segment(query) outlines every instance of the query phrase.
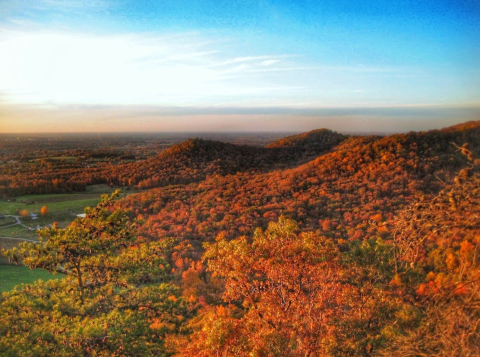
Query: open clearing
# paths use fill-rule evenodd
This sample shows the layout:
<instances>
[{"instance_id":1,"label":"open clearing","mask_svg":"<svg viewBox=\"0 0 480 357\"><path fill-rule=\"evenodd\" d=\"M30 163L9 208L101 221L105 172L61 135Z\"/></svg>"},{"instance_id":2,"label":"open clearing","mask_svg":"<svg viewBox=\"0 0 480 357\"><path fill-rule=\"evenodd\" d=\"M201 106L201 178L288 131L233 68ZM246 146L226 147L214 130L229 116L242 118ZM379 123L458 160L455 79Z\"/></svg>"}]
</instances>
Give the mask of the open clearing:
<instances>
[{"instance_id":1,"label":"open clearing","mask_svg":"<svg viewBox=\"0 0 480 357\"><path fill-rule=\"evenodd\" d=\"M0 228L5 227L7 227L11 225L16 224L17 220L13 217L5 217L1 219L0 220Z\"/></svg>"},{"instance_id":2,"label":"open clearing","mask_svg":"<svg viewBox=\"0 0 480 357\"><path fill-rule=\"evenodd\" d=\"M86 192L66 194L49 194L27 195L16 197L12 201L0 200L0 214L6 214L13 215L22 210L26 210L30 213L40 214L40 210L43 206L47 206L48 210L52 213L56 211L70 211L76 214L83 213L85 207L94 207L99 203L101 194L113 192L115 189L106 184L88 186ZM132 194L139 191L133 190L127 193ZM124 190L122 196L127 194Z\"/></svg>"},{"instance_id":3,"label":"open clearing","mask_svg":"<svg viewBox=\"0 0 480 357\"><path fill-rule=\"evenodd\" d=\"M16 285L22 284L31 284L38 280L48 280L61 278L61 275L54 275L44 270L40 269L36 269L32 270L27 267L23 266L7 265L0 265L0 293L9 291L13 289Z\"/></svg>"},{"instance_id":4,"label":"open clearing","mask_svg":"<svg viewBox=\"0 0 480 357\"><path fill-rule=\"evenodd\" d=\"M6 215L16 215L23 210L37 214L37 219L33 219L29 216L25 217L19 217L21 224L16 224L17 220L13 217L6 217L0 218L0 249L11 249L18 246L24 239L31 240L37 240L36 228L43 228L49 226L55 221L60 228L65 228L75 219L76 215L84 212L85 207L95 207L100 201L101 194L114 192L114 188L107 185L95 185L87 187L86 193L28 195L17 197L12 201L0 200L0 213ZM9 291L16 285L23 283L29 284L39 279L47 280L59 277L40 269L31 270L24 266L9 265L8 259L0 254L0 292ZM43 217L40 212L42 206L47 206L49 213ZM127 193L132 194L139 191L133 190ZM123 191L122 196L128 194Z\"/></svg>"},{"instance_id":5,"label":"open clearing","mask_svg":"<svg viewBox=\"0 0 480 357\"><path fill-rule=\"evenodd\" d=\"M0 238L0 250L3 249L11 249L18 246L21 241L12 239ZM3 264L9 264L7 257L0 253L0 266L3 266ZM1 275L0 278L1 280Z\"/></svg>"},{"instance_id":6,"label":"open clearing","mask_svg":"<svg viewBox=\"0 0 480 357\"><path fill-rule=\"evenodd\" d=\"M35 227L32 223L33 228L29 229L23 226L19 225L15 225L7 227L0 227L0 237L26 238L31 239L32 237L36 237L36 224ZM45 225L41 225L42 228Z\"/></svg>"},{"instance_id":7,"label":"open clearing","mask_svg":"<svg viewBox=\"0 0 480 357\"><path fill-rule=\"evenodd\" d=\"M40 214L40 209L44 206L46 206L50 212L67 210L71 210L75 213L83 213L84 208L88 206L96 206L100 200L99 194L93 193L88 194L60 194L38 195L32 195L16 197L14 202L0 201L0 213L13 215L23 210L27 210L28 213L33 213Z\"/></svg>"}]
</instances>

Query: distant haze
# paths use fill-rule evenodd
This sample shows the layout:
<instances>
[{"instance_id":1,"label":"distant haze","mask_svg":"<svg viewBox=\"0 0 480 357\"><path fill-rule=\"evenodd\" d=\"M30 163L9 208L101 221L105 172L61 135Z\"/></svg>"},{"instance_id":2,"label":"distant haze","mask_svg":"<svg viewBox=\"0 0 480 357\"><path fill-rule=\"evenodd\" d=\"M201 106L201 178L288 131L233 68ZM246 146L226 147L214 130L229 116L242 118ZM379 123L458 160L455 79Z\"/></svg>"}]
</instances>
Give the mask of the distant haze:
<instances>
[{"instance_id":1,"label":"distant haze","mask_svg":"<svg viewBox=\"0 0 480 357\"><path fill-rule=\"evenodd\" d=\"M99 109L79 108L66 108L62 109L42 108L4 109L2 115L2 133L77 132L245 132L302 132L320 128L324 128L344 132L385 132L389 133L438 129L459 123L480 118L480 107L471 107L429 107L407 108L325 108L294 110L287 108L250 109L246 108L198 109L198 114L192 109L181 109L164 111L157 108L121 108L112 107Z\"/></svg>"}]
</instances>

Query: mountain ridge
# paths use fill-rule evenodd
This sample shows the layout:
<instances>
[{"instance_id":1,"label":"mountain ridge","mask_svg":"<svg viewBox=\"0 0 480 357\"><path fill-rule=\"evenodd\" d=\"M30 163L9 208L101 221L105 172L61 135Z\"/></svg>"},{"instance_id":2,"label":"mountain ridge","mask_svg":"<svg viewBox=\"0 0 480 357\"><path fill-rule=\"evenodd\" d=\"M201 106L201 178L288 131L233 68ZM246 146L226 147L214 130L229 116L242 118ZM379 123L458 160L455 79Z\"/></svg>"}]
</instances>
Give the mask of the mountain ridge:
<instances>
[{"instance_id":1,"label":"mountain ridge","mask_svg":"<svg viewBox=\"0 0 480 357\"><path fill-rule=\"evenodd\" d=\"M73 169L37 171L32 173L9 169L5 166L6 171L0 177L0 193L6 196L36 193L61 193L83 191L88 185L107 184L125 187L136 187L142 189L200 182L213 175L223 176L252 171L260 173L294 168L331 152L345 150L346 145L361 145L360 142L379 142L375 145L386 146L381 150L392 151L395 157L403 154L392 149L398 139L408 146L411 142L424 137L430 138L421 147L413 148L415 155L429 155L427 148L437 150L442 157L443 151L450 152L455 148L444 140L456 140L459 145L466 141L474 142L472 135L478 135L479 121L460 124L447 128L416 133L398 134L386 136L348 136L326 129L320 129L284 138L263 147L231 144L218 141L192 138L171 147L146 160L129 163L100 165L93 167L79 165ZM478 150L478 146L473 145L474 150Z\"/></svg>"},{"instance_id":2,"label":"mountain ridge","mask_svg":"<svg viewBox=\"0 0 480 357\"><path fill-rule=\"evenodd\" d=\"M264 172L241 172L225 175L211 175L201 182L158 188L129 197L122 205L133 210L133 214L143 217L148 222L141 230L145 239L168 236L192 242L201 250L200 242L213 240L220 232L229 238L248 233L255 227L266 227L267 223L283 215L297 221L302 229L314 230L341 239L358 239L368 233L371 217L375 217L381 223L393 218L396 213L416 197L435 194L442 188L445 182L449 182L467 162L452 142L460 146L467 141L478 156L480 152L480 121L470 128L460 131L441 131L437 130L421 133L397 134L385 137L350 137L331 150L306 163L292 167Z\"/></svg>"}]
</instances>

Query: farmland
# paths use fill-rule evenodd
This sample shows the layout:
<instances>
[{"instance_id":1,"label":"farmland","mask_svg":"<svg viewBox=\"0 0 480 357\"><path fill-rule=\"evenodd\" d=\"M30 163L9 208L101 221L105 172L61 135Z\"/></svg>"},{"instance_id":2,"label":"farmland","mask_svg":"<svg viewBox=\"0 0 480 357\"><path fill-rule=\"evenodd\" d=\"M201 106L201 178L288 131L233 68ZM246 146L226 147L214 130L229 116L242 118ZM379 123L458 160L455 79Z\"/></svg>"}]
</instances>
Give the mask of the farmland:
<instances>
[{"instance_id":1,"label":"farmland","mask_svg":"<svg viewBox=\"0 0 480 357\"><path fill-rule=\"evenodd\" d=\"M0 265L0 293L9 291L13 289L16 285L22 284L31 284L38 280L44 280L44 281L58 278L61 276L56 276L41 269L36 269L32 270L27 267L23 266L5 265Z\"/></svg>"},{"instance_id":2,"label":"farmland","mask_svg":"<svg viewBox=\"0 0 480 357\"><path fill-rule=\"evenodd\" d=\"M5 215L0 220L0 249L10 249L15 247L25 240L37 240L36 229L47 227L56 222L59 227L65 227L75 219L76 215L84 212L85 207L94 207L99 203L101 194L114 190L107 185L95 185L87 188L86 193L72 194L58 194L28 195L17 197L13 199L0 201L0 214ZM29 284L39 279L46 280L54 278L54 276L42 270L31 270L26 267L10 265L6 257L0 255L0 292L11 290L15 286L22 283ZM44 205L49 209L47 214L41 215L41 209ZM36 220L31 218L30 213L37 214ZM29 212L25 217L19 214L23 211Z\"/></svg>"},{"instance_id":3,"label":"farmland","mask_svg":"<svg viewBox=\"0 0 480 357\"><path fill-rule=\"evenodd\" d=\"M17 214L22 210L26 210L30 213L40 214L40 209L46 205L51 214L61 211L70 211L77 214L82 213L85 207L97 205L100 199L100 194L105 193L112 192L112 189L107 185L94 185L96 186L89 187L85 193L61 194L50 194L28 195L20 196L10 200L4 200L0 201L0 214L13 215Z\"/></svg>"},{"instance_id":4,"label":"farmland","mask_svg":"<svg viewBox=\"0 0 480 357\"><path fill-rule=\"evenodd\" d=\"M94 207L99 203L101 194L113 191L108 185L97 185L88 188L87 193L71 194L60 194L28 195L17 197L14 199L0 201L0 214L5 215L0 220L0 237L6 237L36 239L36 229L51 225L55 221L59 227L65 227L75 219L76 215L84 212L85 207ZM48 209L48 213L42 215L41 210L45 205ZM5 244L4 240L0 240L0 248L4 248ZM33 219L31 214L37 215Z\"/></svg>"}]
</instances>

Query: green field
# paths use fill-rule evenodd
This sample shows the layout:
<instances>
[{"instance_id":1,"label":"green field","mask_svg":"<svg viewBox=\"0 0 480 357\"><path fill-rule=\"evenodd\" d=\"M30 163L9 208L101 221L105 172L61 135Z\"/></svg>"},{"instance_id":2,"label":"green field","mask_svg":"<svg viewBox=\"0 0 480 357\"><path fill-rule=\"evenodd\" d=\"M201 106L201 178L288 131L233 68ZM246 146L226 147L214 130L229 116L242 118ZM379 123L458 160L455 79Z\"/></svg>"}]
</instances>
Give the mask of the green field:
<instances>
[{"instance_id":1,"label":"green field","mask_svg":"<svg viewBox=\"0 0 480 357\"><path fill-rule=\"evenodd\" d=\"M78 194L58 194L28 195L17 197L12 203L5 200L0 201L0 213L5 214L14 214L22 210L26 210L30 213L38 213L38 219L33 220L29 217L20 217L21 225L11 223L16 223L16 219L12 217L5 217L0 219L0 237L24 238L36 240L37 236L36 229L49 226L55 221L60 228L65 228L76 218L76 214L83 213L86 206L94 207L100 202L100 194L98 191L107 191L111 188L106 185L98 185L90 188L89 192ZM0 249L10 249L18 245L22 241L14 239L0 238ZM44 216L40 216L40 208L45 205L49 209L49 213ZM6 258L0 255L0 264L7 264L8 262Z\"/></svg>"},{"instance_id":2,"label":"green field","mask_svg":"<svg viewBox=\"0 0 480 357\"><path fill-rule=\"evenodd\" d=\"M45 280L57 279L61 277L60 275L54 275L45 271L46 270L38 269L32 270L27 267L23 266L5 265L0 265L0 292L4 292L12 290L16 285L22 284L31 284L38 280Z\"/></svg>"},{"instance_id":3,"label":"green field","mask_svg":"<svg viewBox=\"0 0 480 357\"><path fill-rule=\"evenodd\" d=\"M7 214L14 214L22 210L26 210L30 213L35 213L39 214L42 206L47 206L50 212L59 211L70 210L76 213L83 213L85 207L90 206L96 206L100 200L100 195L96 193L87 193L85 194L59 194L37 195L31 195L16 197L16 201L12 202L8 202L4 200L0 201L0 213Z\"/></svg>"},{"instance_id":4,"label":"green field","mask_svg":"<svg viewBox=\"0 0 480 357\"><path fill-rule=\"evenodd\" d=\"M30 213L34 213L38 214L38 219L33 220L29 217L20 217L21 224L10 225L17 222L13 217L5 217L0 219L0 249L11 249L17 246L22 242L21 240L5 238L5 237L16 238L25 238L33 240L37 238L36 230L37 226L44 227L56 222L60 228L64 228L72 222L76 217L76 215L84 212L85 207L95 207L100 201L101 194L113 192L114 189L107 185L95 185L87 187L86 193L29 195L15 197L15 201L11 202L4 200L0 200L0 213L7 215L14 215L22 210L26 210ZM8 259L0 254L0 292L10 290L16 285L22 283L32 283L39 279L46 280L58 277L41 270L31 270L26 267L9 265ZM49 213L44 216L40 216L40 210L42 206L47 206ZM127 193L132 194L136 192L132 190Z\"/></svg>"},{"instance_id":5,"label":"green field","mask_svg":"<svg viewBox=\"0 0 480 357\"><path fill-rule=\"evenodd\" d=\"M17 222L13 217L8 217L0 218L0 237L16 237L31 238L36 236L35 232L38 227L42 228L56 222L60 228L64 228L72 222L76 217L76 215L84 212L85 207L95 207L100 201L100 196L105 193L111 193L115 189L105 184L88 186L86 192L82 193L62 194L27 195L16 197L14 201L0 200L0 213L6 215L18 215L23 209L30 213L34 213L38 215L38 219L32 220L29 216L20 218L22 225L11 225ZM48 208L49 213L43 217L40 213L40 210L44 205ZM132 194L138 191L131 190L127 194ZM123 191L122 196L127 195Z\"/></svg>"},{"instance_id":6,"label":"green field","mask_svg":"<svg viewBox=\"0 0 480 357\"><path fill-rule=\"evenodd\" d=\"M16 223L16 219L13 217L5 217L1 219L0 220L0 227L5 227Z\"/></svg>"},{"instance_id":7,"label":"green field","mask_svg":"<svg viewBox=\"0 0 480 357\"><path fill-rule=\"evenodd\" d=\"M0 237L12 237L16 238L18 237L23 238L27 238L31 239L32 237L36 237L36 230L34 229L36 226L31 230L20 225L13 225L15 226L4 227L0 227Z\"/></svg>"},{"instance_id":8,"label":"green field","mask_svg":"<svg viewBox=\"0 0 480 357\"><path fill-rule=\"evenodd\" d=\"M19 244L23 242L23 240L1 237L0 240L0 250L4 249L8 250L19 246ZM4 264L10 264L7 257L6 257L0 253L0 266ZM27 239L36 240L36 236L32 236Z\"/></svg>"},{"instance_id":9,"label":"green field","mask_svg":"<svg viewBox=\"0 0 480 357\"><path fill-rule=\"evenodd\" d=\"M15 197L15 201L9 202L6 200L0 200L0 213L12 215L22 210L26 210L30 213L40 214L40 210L43 206L47 206L48 210L52 213L56 211L70 211L76 214L83 213L86 206L93 207L99 203L101 194L114 192L114 189L104 183L100 185L96 185L88 186L86 192L82 193L62 194L51 194L27 195ZM135 191L129 191L128 195L137 192Z\"/></svg>"}]
</instances>

